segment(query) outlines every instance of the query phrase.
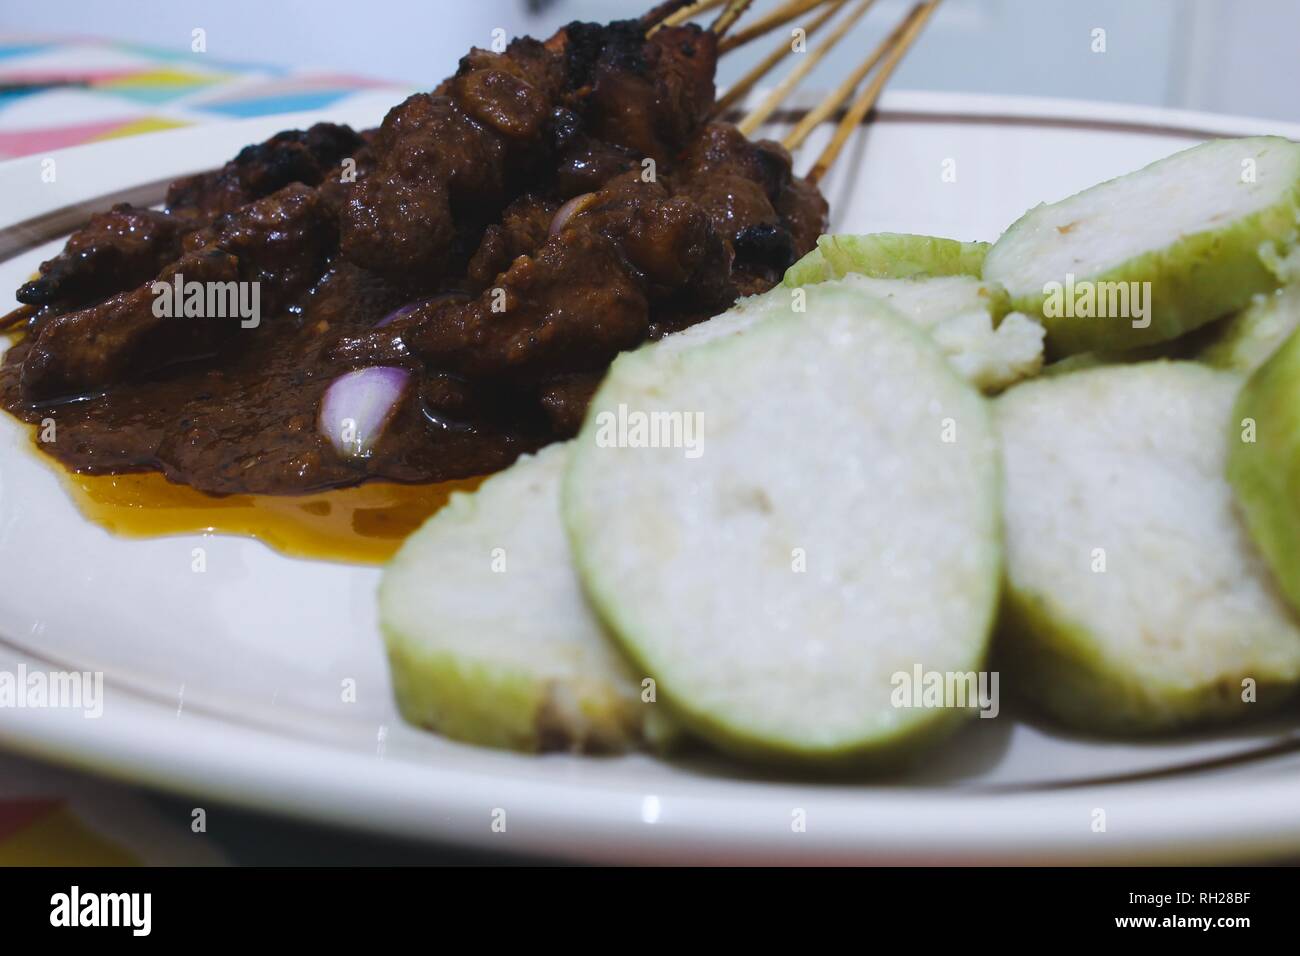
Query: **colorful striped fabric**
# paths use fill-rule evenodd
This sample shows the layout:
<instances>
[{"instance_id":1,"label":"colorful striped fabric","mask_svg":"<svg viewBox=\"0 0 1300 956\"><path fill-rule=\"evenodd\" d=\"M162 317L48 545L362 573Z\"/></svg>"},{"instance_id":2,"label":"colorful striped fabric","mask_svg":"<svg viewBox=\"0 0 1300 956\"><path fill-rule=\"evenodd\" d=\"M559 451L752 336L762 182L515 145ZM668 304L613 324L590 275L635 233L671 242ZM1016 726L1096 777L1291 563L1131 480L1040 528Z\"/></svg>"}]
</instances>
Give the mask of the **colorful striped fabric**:
<instances>
[{"instance_id":1,"label":"colorful striped fabric","mask_svg":"<svg viewBox=\"0 0 1300 956\"><path fill-rule=\"evenodd\" d=\"M297 73L270 66L239 64L211 58L205 53L178 52L107 41L0 38L0 159L18 157L89 142L224 119L243 118L330 107L362 92L388 88L400 92L399 85L344 74L328 73Z\"/></svg>"}]
</instances>

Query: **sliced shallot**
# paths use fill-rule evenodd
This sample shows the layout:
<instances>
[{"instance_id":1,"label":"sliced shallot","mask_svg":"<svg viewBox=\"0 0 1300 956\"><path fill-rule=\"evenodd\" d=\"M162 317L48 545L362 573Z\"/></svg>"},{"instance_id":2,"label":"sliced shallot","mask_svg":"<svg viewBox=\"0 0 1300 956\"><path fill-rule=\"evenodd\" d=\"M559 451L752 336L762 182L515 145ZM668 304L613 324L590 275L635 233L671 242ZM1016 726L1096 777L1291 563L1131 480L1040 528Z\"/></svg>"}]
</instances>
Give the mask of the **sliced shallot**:
<instances>
[{"instance_id":1,"label":"sliced shallot","mask_svg":"<svg viewBox=\"0 0 1300 956\"><path fill-rule=\"evenodd\" d=\"M340 455L351 458L367 458L390 420L409 384L411 373L405 369L392 366L373 366L349 372L334 380L328 387L322 399L318 422L319 432L327 438Z\"/></svg>"},{"instance_id":2,"label":"sliced shallot","mask_svg":"<svg viewBox=\"0 0 1300 956\"><path fill-rule=\"evenodd\" d=\"M596 193L586 193L574 197L565 202L556 212L549 227L549 235L554 236L563 230L572 218L586 209L596 198Z\"/></svg>"}]
</instances>

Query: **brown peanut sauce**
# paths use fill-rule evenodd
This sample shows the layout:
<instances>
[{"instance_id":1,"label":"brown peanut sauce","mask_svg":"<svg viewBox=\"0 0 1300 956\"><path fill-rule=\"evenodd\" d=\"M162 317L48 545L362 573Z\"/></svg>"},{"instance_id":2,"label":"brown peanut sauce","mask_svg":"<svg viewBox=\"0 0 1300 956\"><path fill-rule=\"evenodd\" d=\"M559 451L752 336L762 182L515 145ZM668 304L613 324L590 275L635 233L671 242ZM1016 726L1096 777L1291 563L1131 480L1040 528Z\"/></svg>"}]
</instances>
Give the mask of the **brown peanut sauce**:
<instances>
[{"instance_id":1,"label":"brown peanut sauce","mask_svg":"<svg viewBox=\"0 0 1300 956\"><path fill-rule=\"evenodd\" d=\"M30 423L34 448L58 461L65 488L83 516L108 530L132 538L188 533L224 533L251 536L290 556L367 563L386 562L404 539L458 491L470 491L486 476L542 442L517 430L431 419L421 408L419 393L409 394L370 457L351 461L339 457L317 431L316 414L322 392L334 374L323 352L339 333L369 326L392 304L357 271L332 271L301 305L240 334L250 337L237 354L184 364L90 397L32 407L21 400L18 377L28 338L15 332L0 368L0 401L9 412Z\"/></svg>"},{"instance_id":2,"label":"brown peanut sauce","mask_svg":"<svg viewBox=\"0 0 1300 956\"><path fill-rule=\"evenodd\" d=\"M318 429L317 417L323 392L342 370L328 356L339 335L369 328L397 303L363 272L345 266L330 271L305 297L282 314L263 317L257 327L235 331L229 352L164 368L119 384L99 394L33 405L24 401L20 387L21 364L32 337L21 337L8 351L0 368L0 403L12 414L32 424L54 421L54 439L38 446L73 473L94 475L157 471L173 481L210 494L305 494L376 480L428 484L492 473L546 442L545 428L502 418L497 425L476 408L473 420L458 421L428 414L419 389L411 387L369 455L352 459L337 454ZM220 321L206 318L175 318L174 322Z\"/></svg>"}]
</instances>

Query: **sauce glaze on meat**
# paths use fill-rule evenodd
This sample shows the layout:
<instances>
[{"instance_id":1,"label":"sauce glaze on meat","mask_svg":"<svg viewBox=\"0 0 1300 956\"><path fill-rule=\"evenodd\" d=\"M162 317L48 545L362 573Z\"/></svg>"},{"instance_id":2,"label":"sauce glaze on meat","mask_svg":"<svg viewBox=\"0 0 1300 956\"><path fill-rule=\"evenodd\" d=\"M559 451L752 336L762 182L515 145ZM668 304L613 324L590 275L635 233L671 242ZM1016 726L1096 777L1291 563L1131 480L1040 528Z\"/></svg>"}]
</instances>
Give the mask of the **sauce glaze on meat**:
<instances>
[{"instance_id":1,"label":"sauce glaze on meat","mask_svg":"<svg viewBox=\"0 0 1300 956\"><path fill-rule=\"evenodd\" d=\"M716 38L692 25L663 28L646 39L642 23L629 21L604 25L572 23L545 42L517 38L503 53L471 50L453 78L396 106L375 131L320 124L248 147L221 169L175 182L161 211L119 206L93 217L17 296L32 312L0 370L0 403L26 421L56 420L56 440L38 446L76 472L107 473L152 470L210 493L301 493L377 479L429 483L497 471L520 454L574 434L604 370L618 352L708 318L741 296L770 288L826 227L826 203L816 189L791 173L790 157L777 143L749 141L732 126L712 119ZM345 371L377 364L405 366L415 381L368 456L343 458L316 429L321 398L329 383ZM259 282L262 320L255 328L242 328L238 318L155 317L152 283L180 275L189 281Z\"/></svg>"}]
</instances>

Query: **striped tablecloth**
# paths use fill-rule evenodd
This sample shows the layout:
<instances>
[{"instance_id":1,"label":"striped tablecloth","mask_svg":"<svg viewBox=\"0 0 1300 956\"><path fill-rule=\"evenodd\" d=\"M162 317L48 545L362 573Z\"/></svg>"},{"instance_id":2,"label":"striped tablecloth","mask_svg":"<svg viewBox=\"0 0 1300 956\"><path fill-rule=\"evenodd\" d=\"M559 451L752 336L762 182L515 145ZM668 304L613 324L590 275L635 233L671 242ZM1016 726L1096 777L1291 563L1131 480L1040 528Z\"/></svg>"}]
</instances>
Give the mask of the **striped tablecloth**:
<instances>
[{"instance_id":1,"label":"striped tablecloth","mask_svg":"<svg viewBox=\"0 0 1300 956\"><path fill-rule=\"evenodd\" d=\"M0 160L101 140L226 119L244 118L335 106L360 93L389 88L395 90L394 103L402 96L401 86L345 74L294 72L270 66L236 64L186 50L178 52L121 43L90 40L21 39L0 37Z\"/></svg>"}]
</instances>

